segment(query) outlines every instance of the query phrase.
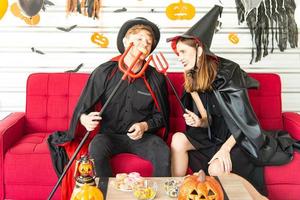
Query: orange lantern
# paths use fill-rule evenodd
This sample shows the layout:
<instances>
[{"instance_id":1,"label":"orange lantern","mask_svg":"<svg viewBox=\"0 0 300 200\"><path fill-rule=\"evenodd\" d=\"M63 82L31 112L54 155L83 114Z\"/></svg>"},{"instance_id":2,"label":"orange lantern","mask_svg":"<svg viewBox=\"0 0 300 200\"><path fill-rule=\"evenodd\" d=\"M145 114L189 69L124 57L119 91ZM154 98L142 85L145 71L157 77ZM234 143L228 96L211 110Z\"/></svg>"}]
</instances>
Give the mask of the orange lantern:
<instances>
[{"instance_id":1,"label":"orange lantern","mask_svg":"<svg viewBox=\"0 0 300 200\"><path fill-rule=\"evenodd\" d=\"M109 45L109 41L107 37L103 36L103 35L96 32L91 36L91 41L96 44L103 48L105 48Z\"/></svg>"},{"instance_id":2,"label":"orange lantern","mask_svg":"<svg viewBox=\"0 0 300 200\"><path fill-rule=\"evenodd\" d=\"M166 14L169 19L174 20L188 20L192 19L195 15L195 8L192 4L186 3L184 3L183 0L181 0L177 3L173 3L168 6L167 6L166 10Z\"/></svg>"},{"instance_id":3,"label":"orange lantern","mask_svg":"<svg viewBox=\"0 0 300 200\"><path fill-rule=\"evenodd\" d=\"M204 172L205 171L200 170L199 175L192 175L185 178L179 190L179 193L178 200L223 200L224 196L223 191L221 186L215 178L210 176L206 176Z\"/></svg>"},{"instance_id":4,"label":"orange lantern","mask_svg":"<svg viewBox=\"0 0 300 200\"><path fill-rule=\"evenodd\" d=\"M236 33L230 33L228 36L229 41L234 44L235 44L239 43L239 38Z\"/></svg>"}]
</instances>

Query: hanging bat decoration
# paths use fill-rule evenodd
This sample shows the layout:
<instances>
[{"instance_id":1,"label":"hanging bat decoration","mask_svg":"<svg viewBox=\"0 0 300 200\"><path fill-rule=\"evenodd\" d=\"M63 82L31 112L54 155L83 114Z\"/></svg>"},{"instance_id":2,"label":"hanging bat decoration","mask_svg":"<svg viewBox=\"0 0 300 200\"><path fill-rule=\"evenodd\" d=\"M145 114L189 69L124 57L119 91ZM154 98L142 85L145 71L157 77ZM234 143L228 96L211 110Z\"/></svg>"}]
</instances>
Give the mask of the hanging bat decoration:
<instances>
[{"instance_id":1,"label":"hanging bat decoration","mask_svg":"<svg viewBox=\"0 0 300 200\"><path fill-rule=\"evenodd\" d=\"M45 53L41 51L36 49L33 47L31 47L31 51L39 54L44 55Z\"/></svg>"},{"instance_id":2,"label":"hanging bat decoration","mask_svg":"<svg viewBox=\"0 0 300 200\"><path fill-rule=\"evenodd\" d=\"M80 64L74 69L65 71L66 72L73 72L73 73L77 72L82 68L84 64L82 63Z\"/></svg>"},{"instance_id":3,"label":"hanging bat decoration","mask_svg":"<svg viewBox=\"0 0 300 200\"><path fill-rule=\"evenodd\" d=\"M52 2L48 0L44 0L44 5L43 3L42 10L45 11L46 10L46 6L52 6L56 5Z\"/></svg>"},{"instance_id":4,"label":"hanging bat decoration","mask_svg":"<svg viewBox=\"0 0 300 200\"><path fill-rule=\"evenodd\" d=\"M126 12L127 10L127 8L123 7L123 8L112 11L116 13L122 12Z\"/></svg>"},{"instance_id":5,"label":"hanging bat decoration","mask_svg":"<svg viewBox=\"0 0 300 200\"><path fill-rule=\"evenodd\" d=\"M252 0L235 0L237 7L238 20L241 22L246 21L248 27L249 27L252 39L252 52L250 64L252 64L255 57L255 63L261 60L262 56L264 57L268 55L269 51L269 39L271 39L271 54L274 50L274 41L276 41L278 47L281 52L287 49L287 43L289 42L291 48L296 48L298 45L298 30L294 15L295 11L296 5L294 0L262 0L256 8L252 9L248 12L247 8L244 6L250 4Z\"/></svg>"},{"instance_id":6,"label":"hanging bat decoration","mask_svg":"<svg viewBox=\"0 0 300 200\"><path fill-rule=\"evenodd\" d=\"M99 16L99 13L101 5L101 0L67 0L67 2L66 11L68 16L71 12L78 12L86 16L90 17L94 19L97 18L98 20Z\"/></svg>"},{"instance_id":7,"label":"hanging bat decoration","mask_svg":"<svg viewBox=\"0 0 300 200\"><path fill-rule=\"evenodd\" d=\"M72 25L74 26L66 27L56 27L57 29L65 32L69 32L78 26L76 25Z\"/></svg>"}]
</instances>

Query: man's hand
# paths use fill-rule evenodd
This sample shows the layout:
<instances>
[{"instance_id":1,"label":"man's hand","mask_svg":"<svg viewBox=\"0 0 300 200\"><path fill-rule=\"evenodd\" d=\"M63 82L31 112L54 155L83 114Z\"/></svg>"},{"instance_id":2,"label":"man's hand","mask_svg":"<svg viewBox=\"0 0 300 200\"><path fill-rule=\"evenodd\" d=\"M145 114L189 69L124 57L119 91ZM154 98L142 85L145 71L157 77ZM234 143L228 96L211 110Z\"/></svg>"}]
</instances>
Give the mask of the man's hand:
<instances>
[{"instance_id":1,"label":"man's hand","mask_svg":"<svg viewBox=\"0 0 300 200\"><path fill-rule=\"evenodd\" d=\"M232 163L230 155L230 149L223 145L217 153L215 153L215 154L212 158L208 163L209 165L213 160L218 159L219 159L219 160L221 164L221 168L225 169L224 170L224 173L230 173L232 170Z\"/></svg>"},{"instance_id":2,"label":"man's hand","mask_svg":"<svg viewBox=\"0 0 300 200\"><path fill-rule=\"evenodd\" d=\"M102 118L99 116L99 112L92 112L87 115L86 114L82 114L80 117L80 121L83 126L88 130L86 131L92 131L96 128L99 123L99 122Z\"/></svg>"},{"instance_id":3,"label":"man's hand","mask_svg":"<svg viewBox=\"0 0 300 200\"><path fill-rule=\"evenodd\" d=\"M207 127L208 124L207 119L203 119L199 118L196 114L192 112L187 109L186 108L186 113L183 114L183 116L187 125L193 127Z\"/></svg>"},{"instance_id":4,"label":"man's hand","mask_svg":"<svg viewBox=\"0 0 300 200\"><path fill-rule=\"evenodd\" d=\"M143 136L144 132L148 130L148 124L145 122L139 122L141 123L136 123L131 126L128 130L127 136L128 135L130 139L135 140L141 139Z\"/></svg>"}]
</instances>

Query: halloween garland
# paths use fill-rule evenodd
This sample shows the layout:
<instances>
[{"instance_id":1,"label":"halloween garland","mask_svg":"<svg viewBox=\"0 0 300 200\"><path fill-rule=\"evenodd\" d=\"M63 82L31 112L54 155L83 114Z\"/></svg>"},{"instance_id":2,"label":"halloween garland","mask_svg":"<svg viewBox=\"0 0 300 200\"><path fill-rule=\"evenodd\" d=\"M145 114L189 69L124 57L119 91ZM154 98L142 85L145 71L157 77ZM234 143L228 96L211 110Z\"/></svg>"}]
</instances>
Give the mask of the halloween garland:
<instances>
[{"instance_id":1,"label":"halloween garland","mask_svg":"<svg viewBox=\"0 0 300 200\"><path fill-rule=\"evenodd\" d=\"M99 16L99 13L101 5L101 0L67 0L67 2L66 11L68 16L71 12L78 12L86 16L91 17L94 19L97 18L98 20Z\"/></svg>"},{"instance_id":2,"label":"halloween garland","mask_svg":"<svg viewBox=\"0 0 300 200\"><path fill-rule=\"evenodd\" d=\"M296 5L294 0L262 0L258 7L252 10L247 14L248 10L245 9L245 7L247 0L235 0L237 7L238 21L242 22L246 20L248 26L252 37L252 54L250 64L252 64L255 56L255 63L261 60L262 56L264 57L268 55L269 51L269 39L271 36L271 48L270 52L273 53L274 49L274 40L276 41L278 47L281 52L287 49L287 40L289 43L291 48L296 48L298 43L298 31L294 16Z\"/></svg>"}]
</instances>

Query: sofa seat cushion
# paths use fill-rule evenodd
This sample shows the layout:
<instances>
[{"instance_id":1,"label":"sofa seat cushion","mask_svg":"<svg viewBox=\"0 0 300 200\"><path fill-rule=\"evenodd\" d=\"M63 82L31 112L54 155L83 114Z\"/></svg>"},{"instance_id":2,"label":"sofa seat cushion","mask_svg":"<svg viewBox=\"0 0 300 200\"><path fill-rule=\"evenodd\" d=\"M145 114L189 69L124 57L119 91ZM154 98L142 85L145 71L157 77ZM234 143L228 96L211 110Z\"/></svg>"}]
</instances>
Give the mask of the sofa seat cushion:
<instances>
[{"instance_id":1,"label":"sofa seat cushion","mask_svg":"<svg viewBox=\"0 0 300 200\"><path fill-rule=\"evenodd\" d=\"M294 156L292 161L290 163L280 166L269 166L265 167L265 180L267 185L285 184L292 185L300 185L300 181L299 176L300 178L300 172L299 168L300 164L300 153L298 152L294 152Z\"/></svg>"},{"instance_id":2,"label":"sofa seat cushion","mask_svg":"<svg viewBox=\"0 0 300 200\"><path fill-rule=\"evenodd\" d=\"M8 185L18 185L22 184L27 185L54 185L57 179L57 177L53 168L49 150L47 145L47 141L48 133L34 133L26 135L7 152L5 156L4 165L5 183Z\"/></svg>"}]
</instances>

